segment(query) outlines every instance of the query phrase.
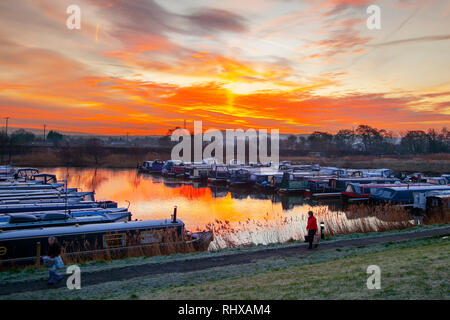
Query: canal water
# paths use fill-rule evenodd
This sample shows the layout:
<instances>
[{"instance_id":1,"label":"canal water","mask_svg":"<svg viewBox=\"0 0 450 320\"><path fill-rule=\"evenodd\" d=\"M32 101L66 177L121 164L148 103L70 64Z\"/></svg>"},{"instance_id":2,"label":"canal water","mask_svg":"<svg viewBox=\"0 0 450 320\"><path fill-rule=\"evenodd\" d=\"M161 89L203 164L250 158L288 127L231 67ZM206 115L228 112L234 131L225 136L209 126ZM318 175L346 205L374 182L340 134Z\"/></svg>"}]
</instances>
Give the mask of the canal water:
<instances>
[{"instance_id":1,"label":"canal water","mask_svg":"<svg viewBox=\"0 0 450 320\"><path fill-rule=\"evenodd\" d=\"M178 206L178 217L186 224L186 228L191 231L196 231L208 229L214 230L215 239L210 248L215 249L245 245L285 242L291 239L302 239L306 230L307 212L312 209L319 220L328 223L340 223L346 219L345 215L340 209L340 201L330 202L314 201L297 196L286 196L258 193L252 187L249 191L244 189L232 190L222 186L213 186L187 180L166 179L160 176L140 174L134 169L119 170L115 169L43 168L41 172L52 173L57 175L58 180L68 180L68 187L77 187L81 191L95 191L96 200L112 200L118 202L120 207L129 207L133 219L170 219L174 206Z\"/></svg>"}]
</instances>

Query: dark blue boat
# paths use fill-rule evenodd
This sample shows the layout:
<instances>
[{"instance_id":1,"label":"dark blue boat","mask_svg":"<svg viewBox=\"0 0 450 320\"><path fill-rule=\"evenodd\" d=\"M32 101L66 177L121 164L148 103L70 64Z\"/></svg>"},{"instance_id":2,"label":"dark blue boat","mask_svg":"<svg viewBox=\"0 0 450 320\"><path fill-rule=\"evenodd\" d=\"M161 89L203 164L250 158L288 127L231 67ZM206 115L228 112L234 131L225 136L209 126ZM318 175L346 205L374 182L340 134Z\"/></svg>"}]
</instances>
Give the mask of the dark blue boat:
<instances>
[{"instance_id":1,"label":"dark blue boat","mask_svg":"<svg viewBox=\"0 0 450 320\"><path fill-rule=\"evenodd\" d=\"M157 173L161 173L162 170L165 163L164 161L160 160L156 160L152 161L145 161L142 165L138 166L138 171L144 173L153 173L153 174Z\"/></svg>"},{"instance_id":2,"label":"dark blue boat","mask_svg":"<svg viewBox=\"0 0 450 320\"><path fill-rule=\"evenodd\" d=\"M210 172L210 176L208 177L208 181L209 183L218 184L226 184L230 176L230 173L227 166L225 165L213 165L213 166Z\"/></svg>"},{"instance_id":3,"label":"dark blue boat","mask_svg":"<svg viewBox=\"0 0 450 320\"><path fill-rule=\"evenodd\" d=\"M98 208L117 208L117 202L111 201L91 202L93 201L78 201L80 202L56 203L40 203L22 204L4 205L0 205L0 213L10 213L25 212L42 211L65 210L79 209Z\"/></svg>"},{"instance_id":4,"label":"dark blue boat","mask_svg":"<svg viewBox=\"0 0 450 320\"><path fill-rule=\"evenodd\" d=\"M227 181L230 187L245 187L250 186L254 183L250 180L250 173L248 170L242 169L238 169L236 170L232 170L230 176L230 177Z\"/></svg>"},{"instance_id":5,"label":"dark blue boat","mask_svg":"<svg viewBox=\"0 0 450 320\"><path fill-rule=\"evenodd\" d=\"M414 193L445 190L450 190L450 186L434 185L436 186L420 186L398 187L394 187L380 188L372 191L370 198L371 201L377 203L409 204L414 203Z\"/></svg>"},{"instance_id":6,"label":"dark blue boat","mask_svg":"<svg viewBox=\"0 0 450 320\"><path fill-rule=\"evenodd\" d=\"M40 214L18 214L4 215L0 214L0 229L3 232L9 230L13 230L37 228L51 227L88 224L107 223L121 221L127 221L131 219L131 214L127 211L118 211L116 212L109 212L101 213L97 212L91 215L80 215L82 216L75 215L69 212L48 212Z\"/></svg>"}]
</instances>

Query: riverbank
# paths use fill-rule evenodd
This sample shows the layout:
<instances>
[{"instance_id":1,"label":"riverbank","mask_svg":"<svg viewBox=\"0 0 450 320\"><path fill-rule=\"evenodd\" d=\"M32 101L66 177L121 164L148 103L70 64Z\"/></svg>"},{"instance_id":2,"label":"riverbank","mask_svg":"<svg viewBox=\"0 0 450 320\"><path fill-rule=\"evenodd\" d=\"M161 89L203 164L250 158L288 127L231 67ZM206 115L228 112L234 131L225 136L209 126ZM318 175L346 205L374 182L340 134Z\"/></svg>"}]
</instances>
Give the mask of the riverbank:
<instances>
[{"instance_id":1,"label":"riverbank","mask_svg":"<svg viewBox=\"0 0 450 320\"><path fill-rule=\"evenodd\" d=\"M71 291L64 286L47 288L45 284L46 270L31 268L0 273L0 299L320 299L450 299L448 273L450 262L449 254L450 244L448 237L450 230L449 224L429 227L416 227L412 229L394 232L336 237L324 242L315 250L307 250L304 243L296 242L275 245L247 247L210 252L147 258L131 258L118 261L88 263L80 265L82 272L82 289ZM379 265L382 272L382 290L367 290L367 265Z\"/></svg>"},{"instance_id":2,"label":"riverbank","mask_svg":"<svg viewBox=\"0 0 450 320\"><path fill-rule=\"evenodd\" d=\"M371 168L389 168L395 171L410 172L422 172L439 175L450 172L450 154L430 154L428 155L413 155L385 156L381 157L371 156L320 157L287 157L280 156L280 160L288 160L294 163L305 164L319 164L323 166L330 166L346 168L364 169ZM134 148L136 149L120 152L107 152L97 163L93 157L86 155L78 157L75 162L70 164L73 167L91 167L124 169L129 168L136 168L137 164L147 160L160 159L165 160L170 159L170 151L166 150L157 150ZM19 155L12 156L12 165L20 167L63 167L67 165L66 161L54 150L36 150L29 154Z\"/></svg>"}]
</instances>

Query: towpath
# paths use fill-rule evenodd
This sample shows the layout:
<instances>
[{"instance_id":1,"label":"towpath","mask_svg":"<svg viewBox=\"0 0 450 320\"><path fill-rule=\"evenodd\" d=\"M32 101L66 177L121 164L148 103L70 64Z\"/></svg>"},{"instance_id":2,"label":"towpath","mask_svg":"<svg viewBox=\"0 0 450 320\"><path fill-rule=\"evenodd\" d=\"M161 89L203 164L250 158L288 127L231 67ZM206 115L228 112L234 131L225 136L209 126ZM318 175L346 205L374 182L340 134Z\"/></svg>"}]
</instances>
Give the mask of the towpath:
<instances>
[{"instance_id":1,"label":"towpath","mask_svg":"<svg viewBox=\"0 0 450 320\"><path fill-rule=\"evenodd\" d=\"M99 271L87 272L83 272L82 286L84 287L106 282L126 280L138 277L149 276L158 274L181 273L203 270L210 268L251 263L256 260L262 259L312 254L316 251L334 249L348 247L363 247L378 244L433 237L450 235L450 227L434 229L411 232L406 232L375 237L322 242L318 248L313 250L308 250L305 242L290 246L253 250L242 252L238 252L221 256L208 257L159 263L151 263L120 267ZM52 290L52 289L65 286L65 279L55 286L47 286L46 282L41 280L28 281L2 284L0 286L0 296L14 293L27 292L41 290Z\"/></svg>"}]
</instances>

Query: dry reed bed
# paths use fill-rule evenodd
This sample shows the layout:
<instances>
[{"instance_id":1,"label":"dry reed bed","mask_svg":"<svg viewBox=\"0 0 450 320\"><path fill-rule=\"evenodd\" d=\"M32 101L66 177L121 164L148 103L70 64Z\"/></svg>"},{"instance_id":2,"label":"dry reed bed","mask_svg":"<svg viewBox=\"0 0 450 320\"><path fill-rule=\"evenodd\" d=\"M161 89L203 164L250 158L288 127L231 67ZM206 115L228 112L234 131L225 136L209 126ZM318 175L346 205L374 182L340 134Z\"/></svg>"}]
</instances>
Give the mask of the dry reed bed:
<instances>
[{"instance_id":1,"label":"dry reed bed","mask_svg":"<svg viewBox=\"0 0 450 320\"><path fill-rule=\"evenodd\" d=\"M248 220L235 223L217 220L205 227L214 234L214 239L209 249L216 250L241 246L276 243L283 243L303 239L306 233L307 217L306 212L288 217L279 214L260 220ZM371 206L360 204L350 206L344 211L331 211L328 207L316 209L312 209L319 223L324 221L325 235L330 236L343 235L355 233L383 232L410 228L415 225L410 214L407 209L390 205ZM429 217L425 216L423 222L427 224L450 223L449 212L440 214L435 214Z\"/></svg>"}]
</instances>

